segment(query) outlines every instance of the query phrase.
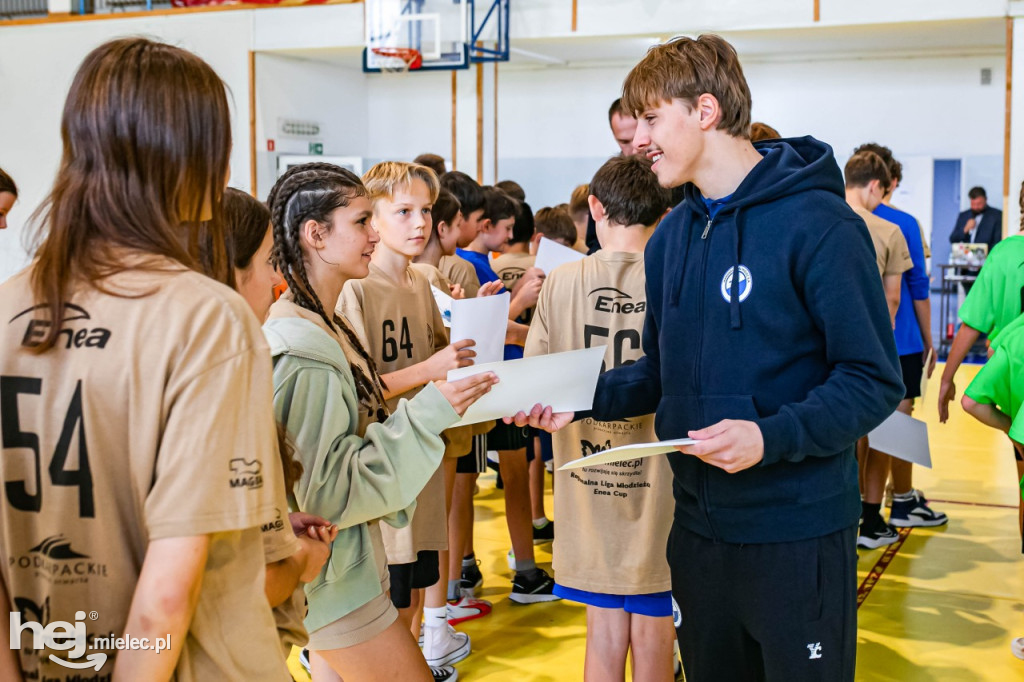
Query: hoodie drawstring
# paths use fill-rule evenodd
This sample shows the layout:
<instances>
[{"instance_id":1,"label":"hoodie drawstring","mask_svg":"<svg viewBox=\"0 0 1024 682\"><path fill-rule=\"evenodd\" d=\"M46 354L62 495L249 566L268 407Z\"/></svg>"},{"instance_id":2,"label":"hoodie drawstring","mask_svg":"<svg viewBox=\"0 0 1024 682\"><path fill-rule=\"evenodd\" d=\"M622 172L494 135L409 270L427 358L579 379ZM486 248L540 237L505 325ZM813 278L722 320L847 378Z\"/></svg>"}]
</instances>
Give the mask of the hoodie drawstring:
<instances>
[{"instance_id":1,"label":"hoodie drawstring","mask_svg":"<svg viewBox=\"0 0 1024 682\"><path fill-rule=\"evenodd\" d=\"M741 214L742 208L737 208L735 215L735 243L734 264L732 270L732 278L730 296L730 325L731 329L736 330L742 327L740 296L739 286L740 276L740 255L742 234L741 219ZM750 287L750 282L747 282L747 286Z\"/></svg>"}]
</instances>

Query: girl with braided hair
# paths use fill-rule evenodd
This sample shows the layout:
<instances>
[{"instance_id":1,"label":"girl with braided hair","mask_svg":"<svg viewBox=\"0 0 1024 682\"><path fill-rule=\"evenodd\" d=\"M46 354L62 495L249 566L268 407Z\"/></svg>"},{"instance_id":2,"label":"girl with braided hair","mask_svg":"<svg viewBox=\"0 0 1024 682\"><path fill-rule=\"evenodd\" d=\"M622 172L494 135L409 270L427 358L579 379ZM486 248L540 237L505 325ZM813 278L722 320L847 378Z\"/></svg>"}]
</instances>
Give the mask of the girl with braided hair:
<instances>
[{"instance_id":1,"label":"girl with braided hair","mask_svg":"<svg viewBox=\"0 0 1024 682\"><path fill-rule=\"evenodd\" d=\"M459 420L459 416L498 380L490 373L455 382L432 382L413 399L400 401L390 415L376 368L345 319L332 311L345 283L368 275L370 258L378 238L370 224L371 207L360 179L349 171L325 164L296 165L278 180L269 197L274 237L274 258L290 288L271 308L264 330L271 347L274 364L274 402L277 421L285 427L305 471L293 489L295 507L336 524L340 530L327 565L318 577L306 585L312 674L318 681L344 678L348 682L402 679L417 682L456 679L453 668L429 669L410 632L397 621L398 613L387 596L389 580L379 521L398 527L409 523L413 502L440 465L445 446L439 434Z\"/></svg>"}]
</instances>

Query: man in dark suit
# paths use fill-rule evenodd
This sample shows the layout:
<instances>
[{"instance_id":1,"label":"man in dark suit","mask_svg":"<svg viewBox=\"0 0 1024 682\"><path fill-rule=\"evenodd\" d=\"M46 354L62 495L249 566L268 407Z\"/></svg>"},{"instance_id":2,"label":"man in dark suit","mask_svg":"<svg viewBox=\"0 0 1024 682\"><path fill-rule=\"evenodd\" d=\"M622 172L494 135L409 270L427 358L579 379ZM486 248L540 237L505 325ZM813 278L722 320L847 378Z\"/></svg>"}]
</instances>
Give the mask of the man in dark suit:
<instances>
[{"instance_id":1,"label":"man in dark suit","mask_svg":"<svg viewBox=\"0 0 1024 682\"><path fill-rule=\"evenodd\" d=\"M970 209L959 214L956 224L949 238L950 243L959 243L966 242L979 244L984 243L988 245L989 251L1002 239L1002 211L987 205L987 197L984 187L973 187L968 194L970 201Z\"/></svg>"}]
</instances>

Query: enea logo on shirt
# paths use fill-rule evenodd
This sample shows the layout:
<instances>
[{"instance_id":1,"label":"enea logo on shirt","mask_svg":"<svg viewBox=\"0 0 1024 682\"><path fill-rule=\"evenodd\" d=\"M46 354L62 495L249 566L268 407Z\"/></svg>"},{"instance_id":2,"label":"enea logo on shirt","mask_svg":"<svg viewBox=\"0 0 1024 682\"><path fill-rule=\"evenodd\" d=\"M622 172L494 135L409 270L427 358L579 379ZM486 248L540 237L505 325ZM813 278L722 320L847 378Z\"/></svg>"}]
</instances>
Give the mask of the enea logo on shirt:
<instances>
[{"instance_id":1,"label":"enea logo on shirt","mask_svg":"<svg viewBox=\"0 0 1024 682\"><path fill-rule=\"evenodd\" d=\"M72 541L61 535L47 537L20 556L10 556L9 563L12 569L32 570L35 574L53 584L60 585L85 584L93 577L107 578L107 565L92 560L90 556L72 548Z\"/></svg>"},{"instance_id":2,"label":"enea logo on shirt","mask_svg":"<svg viewBox=\"0 0 1024 682\"><path fill-rule=\"evenodd\" d=\"M741 265L737 268L739 273L738 291L739 295L739 301L742 302L748 298L752 290L753 284L752 276L750 270L745 266ZM730 304L733 282L733 276L734 268L730 267L723 276L721 283L721 295L726 302Z\"/></svg>"},{"instance_id":3,"label":"enea logo on shirt","mask_svg":"<svg viewBox=\"0 0 1024 682\"><path fill-rule=\"evenodd\" d=\"M525 275L525 269L520 267L510 267L505 269L500 273L503 284L508 288L513 285Z\"/></svg>"},{"instance_id":4,"label":"enea logo on shirt","mask_svg":"<svg viewBox=\"0 0 1024 682\"><path fill-rule=\"evenodd\" d=\"M90 321L91 317L85 309L72 303L65 306L65 316L61 323L61 328L58 333L57 346L62 346L66 349L77 348L104 348L111 337L111 330L100 327L89 328L84 322ZM48 333L51 326L51 320L29 317L21 345L25 347L39 346ZM46 304L40 304L21 312L10 320L9 324L38 310L47 308ZM80 323L77 329L71 327L68 323Z\"/></svg>"},{"instance_id":5,"label":"enea logo on shirt","mask_svg":"<svg viewBox=\"0 0 1024 682\"><path fill-rule=\"evenodd\" d=\"M229 482L231 488L245 488L249 490L255 490L263 487L263 480L261 470L261 463L258 459L250 461L243 458L235 458L230 460L229 465L231 475Z\"/></svg>"},{"instance_id":6,"label":"enea logo on shirt","mask_svg":"<svg viewBox=\"0 0 1024 682\"><path fill-rule=\"evenodd\" d=\"M589 292L588 296L596 295L594 309L601 312L620 314L642 313L646 312L646 301L634 301L630 295L614 287L600 287Z\"/></svg>"}]
</instances>

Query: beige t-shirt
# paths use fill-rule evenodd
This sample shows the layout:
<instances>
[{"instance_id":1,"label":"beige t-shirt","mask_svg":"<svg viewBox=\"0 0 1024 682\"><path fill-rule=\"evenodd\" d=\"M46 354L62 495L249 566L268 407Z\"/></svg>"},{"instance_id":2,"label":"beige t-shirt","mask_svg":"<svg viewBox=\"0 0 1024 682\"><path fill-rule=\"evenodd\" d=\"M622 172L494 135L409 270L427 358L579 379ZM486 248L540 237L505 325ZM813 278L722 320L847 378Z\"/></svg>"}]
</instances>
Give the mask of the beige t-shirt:
<instances>
[{"instance_id":1,"label":"beige t-shirt","mask_svg":"<svg viewBox=\"0 0 1024 682\"><path fill-rule=\"evenodd\" d=\"M863 208L854 208L855 212L865 221L875 249L877 265L881 276L902 274L913 267L913 262L909 253L909 248L900 228L896 225L877 216Z\"/></svg>"},{"instance_id":2,"label":"beige t-shirt","mask_svg":"<svg viewBox=\"0 0 1024 682\"><path fill-rule=\"evenodd\" d=\"M473 265L468 261L457 255L451 256L442 256L438 268L445 277L451 282L459 285L463 288L466 298L476 297L480 287L480 283Z\"/></svg>"},{"instance_id":3,"label":"beige t-shirt","mask_svg":"<svg viewBox=\"0 0 1024 682\"><path fill-rule=\"evenodd\" d=\"M348 280L339 299L338 310L351 324L354 332L374 359L381 376L420 363L448 345L447 335L427 279L419 269L407 268L402 282L393 280L372 262L369 274L364 280ZM417 506L410 525L398 529L385 525L382 529L389 564L415 563L418 551L439 551L447 549L447 520L442 466L440 467L417 498ZM415 389L389 399L388 404L393 411L401 398L411 398L421 389ZM410 452L409 456L417 456L417 452Z\"/></svg>"},{"instance_id":4,"label":"beige t-shirt","mask_svg":"<svg viewBox=\"0 0 1024 682\"><path fill-rule=\"evenodd\" d=\"M491 267L501 280L506 289L511 291L529 268L533 267L536 257L526 253L505 253L495 259L491 263Z\"/></svg>"},{"instance_id":5,"label":"beige t-shirt","mask_svg":"<svg viewBox=\"0 0 1024 682\"><path fill-rule=\"evenodd\" d=\"M308 634L303 624L306 613L306 601L303 587L300 583L285 602L273 608L273 614L283 654L287 658L293 646L303 647L308 642ZM263 542L265 560L267 565L289 558L299 549L299 541L294 534L288 516L288 506L275 508L275 518L261 526L261 534Z\"/></svg>"},{"instance_id":6,"label":"beige t-shirt","mask_svg":"<svg viewBox=\"0 0 1024 682\"><path fill-rule=\"evenodd\" d=\"M553 435L556 480L554 488L555 515L560 522L553 553L556 582L575 589L615 594L647 594L671 589L666 550L672 515L672 474L665 455L563 472L557 468L579 457L630 443L655 441L654 416L649 416L606 423L588 419L573 423ZM603 370L630 364L642 357L641 337L646 307L644 260L642 254L600 251L578 262L559 268L545 280L525 349L527 357L607 345Z\"/></svg>"},{"instance_id":7,"label":"beige t-shirt","mask_svg":"<svg viewBox=\"0 0 1024 682\"><path fill-rule=\"evenodd\" d=\"M506 253L491 261L491 267L500 279L507 290L511 291L529 268L533 267L536 257L526 253ZM531 323L535 308L528 308L515 321L528 325Z\"/></svg>"},{"instance_id":8,"label":"beige t-shirt","mask_svg":"<svg viewBox=\"0 0 1024 682\"><path fill-rule=\"evenodd\" d=\"M441 434L443 440L445 444L444 458L454 459L467 454L472 450L473 425L448 429ZM446 293L450 293L451 283L436 267L426 263L411 263L410 267L417 270L423 274L431 285Z\"/></svg>"},{"instance_id":9,"label":"beige t-shirt","mask_svg":"<svg viewBox=\"0 0 1024 682\"><path fill-rule=\"evenodd\" d=\"M112 673L118 652L93 638L125 635L126 620L150 541L210 534L209 552L196 611L184 641L174 679L183 681L287 679L285 662L264 591L265 561L259 526L274 520L285 496L273 413L270 353L258 322L243 299L230 289L166 259L151 259L163 272L128 271L106 279L105 289L142 298L109 295L83 286L72 294L56 348L35 356L27 348L48 324L46 310L35 310L27 269L0 286L0 416L5 434L0 469L4 523L0 525L0 570L12 601L10 610L21 612L22 621L75 623L75 613L82 610L88 640L109 657L98 673L101 678ZM26 631L19 660L26 679L68 680L81 673L54 663L32 647L32 638Z\"/></svg>"}]
</instances>

